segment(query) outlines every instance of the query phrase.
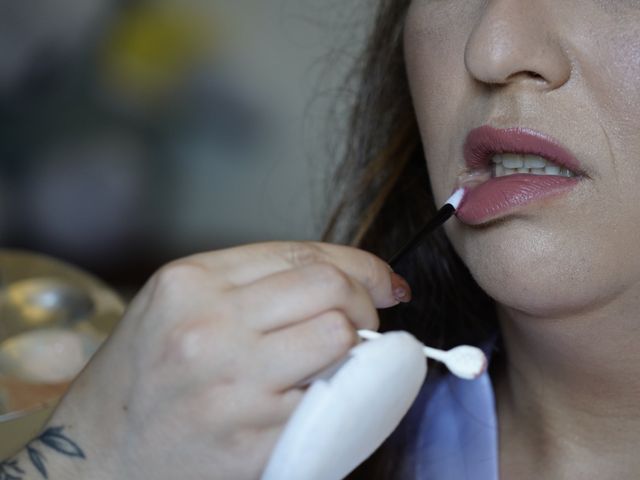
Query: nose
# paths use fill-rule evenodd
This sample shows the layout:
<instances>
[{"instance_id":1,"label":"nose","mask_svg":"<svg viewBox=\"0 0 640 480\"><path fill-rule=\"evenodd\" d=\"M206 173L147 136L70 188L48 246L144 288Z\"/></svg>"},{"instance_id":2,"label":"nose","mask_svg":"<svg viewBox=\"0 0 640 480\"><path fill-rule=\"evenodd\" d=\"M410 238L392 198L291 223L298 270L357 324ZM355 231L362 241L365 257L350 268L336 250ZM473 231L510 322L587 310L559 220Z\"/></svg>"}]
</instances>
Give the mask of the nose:
<instances>
[{"instance_id":1,"label":"nose","mask_svg":"<svg viewBox=\"0 0 640 480\"><path fill-rule=\"evenodd\" d=\"M468 39L465 51L465 62L468 72L479 82L495 86L518 85L526 84L538 90L551 90L561 87L571 76L571 61L563 47L560 32L555 26L554 9L553 3L562 3L555 0L487 0L485 9L475 25Z\"/></svg>"}]
</instances>

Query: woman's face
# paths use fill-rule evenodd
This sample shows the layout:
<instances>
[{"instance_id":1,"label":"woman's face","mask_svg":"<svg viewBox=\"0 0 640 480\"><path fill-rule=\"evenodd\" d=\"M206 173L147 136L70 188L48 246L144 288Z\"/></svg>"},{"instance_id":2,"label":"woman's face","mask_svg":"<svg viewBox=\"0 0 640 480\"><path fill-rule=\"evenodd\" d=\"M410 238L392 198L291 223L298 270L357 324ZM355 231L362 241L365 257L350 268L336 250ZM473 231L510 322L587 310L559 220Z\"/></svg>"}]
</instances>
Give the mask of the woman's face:
<instances>
[{"instance_id":1,"label":"woman's face","mask_svg":"<svg viewBox=\"0 0 640 480\"><path fill-rule=\"evenodd\" d=\"M494 177L466 198L464 222L450 222L447 229L456 249L482 287L500 303L533 315L560 316L588 310L625 296L636 301L640 296L640 2L635 0L413 0L404 32L408 73L436 201L441 204L451 192L461 170L493 170ZM509 178L519 166L532 168Z\"/></svg>"}]
</instances>

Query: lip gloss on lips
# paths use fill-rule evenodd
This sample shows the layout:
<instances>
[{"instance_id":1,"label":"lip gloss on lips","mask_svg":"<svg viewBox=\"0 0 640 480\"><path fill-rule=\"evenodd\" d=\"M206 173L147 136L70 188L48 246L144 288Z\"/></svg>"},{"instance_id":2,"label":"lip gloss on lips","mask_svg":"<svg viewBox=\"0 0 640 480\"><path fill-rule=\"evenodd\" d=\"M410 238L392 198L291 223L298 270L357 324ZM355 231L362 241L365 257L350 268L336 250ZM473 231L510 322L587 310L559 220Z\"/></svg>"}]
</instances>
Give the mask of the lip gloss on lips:
<instances>
[{"instance_id":1,"label":"lip gloss on lips","mask_svg":"<svg viewBox=\"0 0 640 480\"><path fill-rule=\"evenodd\" d=\"M580 180L582 173L579 163L571 153L554 140L539 132L523 128L499 129L488 126L484 126L470 131L465 143L464 150L465 161L471 172L489 172L493 156L503 154L530 155L539 156L571 172L575 175L570 177L558 175L539 175L520 173L499 177L493 177L470 188L463 203L457 212L457 216L462 222L473 225L477 225L507 214L516 209L541 199L565 193L574 187Z\"/></svg>"}]
</instances>

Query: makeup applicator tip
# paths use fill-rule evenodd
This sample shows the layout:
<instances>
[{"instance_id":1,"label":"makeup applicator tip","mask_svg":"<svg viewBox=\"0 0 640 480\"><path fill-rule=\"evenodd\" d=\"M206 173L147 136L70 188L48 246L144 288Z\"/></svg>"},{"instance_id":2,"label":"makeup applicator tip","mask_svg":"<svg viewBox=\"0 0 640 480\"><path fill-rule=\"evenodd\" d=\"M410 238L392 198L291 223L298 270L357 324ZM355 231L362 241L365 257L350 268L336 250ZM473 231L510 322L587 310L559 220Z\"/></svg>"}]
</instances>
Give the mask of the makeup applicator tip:
<instances>
[{"instance_id":1,"label":"makeup applicator tip","mask_svg":"<svg viewBox=\"0 0 640 480\"><path fill-rule=\"evenodd\" d=\"M467 191L467 187L459 187L447 201L445 205L436 212L435 216L428 220L420 230L398 251L388 260L389 265L393 268L399 263L401 259L423 243L426 236L439 227L454 215L461 204Z\"/></svg>"},{"instance_id":2,"label":"makeup applicator tip","mask_svg":"<svg viewBox=\"0 0 640 480\"><path fill-rule=\"evenodd\" d=\"M456 190L451 197L447 200L446 204L450 205L456 210L458 209L463 200L466 193L466 188L462 187Z\"/></svg>"}]
</instances>

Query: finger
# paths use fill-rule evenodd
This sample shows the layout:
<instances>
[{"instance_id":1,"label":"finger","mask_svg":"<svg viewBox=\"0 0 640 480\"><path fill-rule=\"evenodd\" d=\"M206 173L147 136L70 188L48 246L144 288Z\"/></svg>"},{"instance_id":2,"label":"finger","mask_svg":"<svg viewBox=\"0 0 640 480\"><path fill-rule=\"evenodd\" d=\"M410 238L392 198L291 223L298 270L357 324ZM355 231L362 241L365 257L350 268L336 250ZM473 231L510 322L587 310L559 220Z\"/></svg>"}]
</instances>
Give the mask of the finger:
<instances>
[{"instance_id":1,"label":"finger","mask_svg":"<svg viewBox=\"0 0 640 480\"><path fill-rule=\"evenodd\" d=\"M254 370L257 376L256 381L262 382L275 391L281 391L296 387L309 378L335 363L346 355L351 348L359 342L356 331L345 315L338 311L330 311L310 320L265 335L258 344L255 354L261 368Z\"/></svg>"},{"instance_id":2,"label":"finger","mask_svg":"<svg viewBox=\"0 0 640 480\"><path fill-rule=\"evenodd\" d=\"M378 315L369 293L362 285L331 264L324 263L310 265L276 273L260 279L249 285L238 287L227 292L228 299L238 320L256 330L266 332L306 320L331 310L340 310L356 327L377 330L379 323Z\"/></svg>"},{"instance_id":3,"label":"finger","mask_svg":"<svg viewBox=\"0 0 640 480\"><path fill-rule=\"evenodd\" d=\"M222 269L228 282L235 285L246 285L266 276L293 268L318 263L327 263L332 264L362 284L369 292L377 308L384 308L395 305L400 301L405 302L410 300L411 294L410 287L400 276L393 274L388 264L373 254L351 247L313 242L269 242L228 249L213 255L204 254L197 257L212 269Z\"/></svg>"}]
</instances>

